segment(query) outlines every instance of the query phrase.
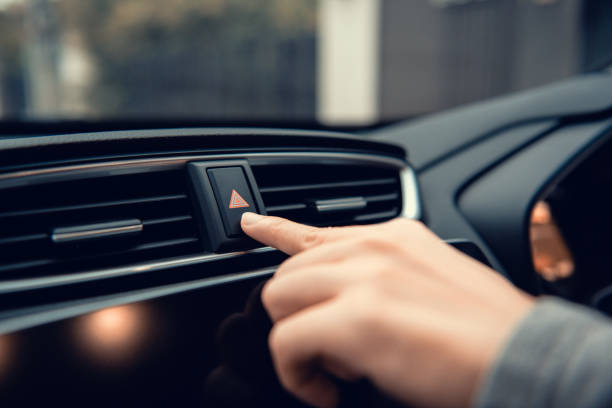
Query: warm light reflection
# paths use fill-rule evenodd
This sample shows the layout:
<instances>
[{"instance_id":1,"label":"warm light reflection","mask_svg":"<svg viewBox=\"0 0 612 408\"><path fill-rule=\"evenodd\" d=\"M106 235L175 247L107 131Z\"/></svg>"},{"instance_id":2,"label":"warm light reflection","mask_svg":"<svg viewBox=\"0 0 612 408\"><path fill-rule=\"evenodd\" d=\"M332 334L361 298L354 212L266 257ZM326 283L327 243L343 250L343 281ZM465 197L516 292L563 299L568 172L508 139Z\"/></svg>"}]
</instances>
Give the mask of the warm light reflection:
<instances>
[{"instance_id":1,"label":"warm light reflection","mask_svg":"<svg viewBox=\"0 0 612 408\"><path fill-rule=\"evenodd\" d=\"M8 372L12 359L14 355L14 343L12 337L5 335L0 335L0 382Z\"/></svg>"},{"instance_id":2,"label":"warm light reflection","mask_svg":"<svg viewBox=\"0 0 612 408\"><path fill-rule=\"evenodd\" d=\"M151 326L150 316L147 309L142 305L126 305L106 309L87 315L80 319L78 325L78 335L79 341L88 354L96 360L108 363L122 363L127 362L137 355L141 349Z\"/></svg>"},{"instance_id":3,"label":"warm light reflection","mask_svg":"<svg viewBox=\"0 0 612 408\"><path fill-rule=\"evenodd\" d=\"M549 205L545 201L540 201L534 207L531 215L530 226L530 237L534 267L537 272L545 279L549 281L553 281L566 278L572 275L574 271L574 263L570 252L562 236L560 231L553 218Z\"/></svg>"}]
</instances>

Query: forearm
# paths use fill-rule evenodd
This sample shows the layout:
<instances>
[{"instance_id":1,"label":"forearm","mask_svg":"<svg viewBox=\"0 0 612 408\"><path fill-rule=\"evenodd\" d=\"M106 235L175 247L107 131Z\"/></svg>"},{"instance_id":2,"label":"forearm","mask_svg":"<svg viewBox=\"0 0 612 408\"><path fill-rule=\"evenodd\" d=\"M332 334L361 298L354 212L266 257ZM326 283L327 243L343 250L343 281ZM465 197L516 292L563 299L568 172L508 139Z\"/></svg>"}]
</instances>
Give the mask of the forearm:
<instances>
[{"instance_id":1,"label":"forearm","mask_svg":"<svg viewBox=\"0 0 612 408\"><path fill-rule=\"evenodd\" d=\"M483 382L474 404L476 408L541 406L552 407L612 407L612 322L602 315L585 308L552 298L546 298L539 301L521 323L515 333Z\"/></svg>"}]
</instances>

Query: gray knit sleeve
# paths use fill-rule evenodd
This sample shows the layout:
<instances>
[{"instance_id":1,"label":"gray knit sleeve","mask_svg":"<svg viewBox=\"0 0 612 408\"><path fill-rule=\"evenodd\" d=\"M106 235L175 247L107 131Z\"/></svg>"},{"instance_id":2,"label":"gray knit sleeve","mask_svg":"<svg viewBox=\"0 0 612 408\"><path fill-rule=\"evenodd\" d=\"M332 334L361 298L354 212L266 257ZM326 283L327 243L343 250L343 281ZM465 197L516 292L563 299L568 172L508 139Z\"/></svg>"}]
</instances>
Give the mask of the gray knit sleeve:
<instances>
[{"instance_id":1,"label":"gray knit sleeve","mask_svg":"<svg viewBox=\"0 0 612 408\"><path fill-rule=\"evenodd\" d=\"M487 377L483 381L474 402L475 408L487 408L510 407L514 408L535 407L575 408L580 407L612 407L612 320L592 310L554 298L543 298L524 319L510 339L504 351L495 363Z\"/></svg>"}]
</instances>

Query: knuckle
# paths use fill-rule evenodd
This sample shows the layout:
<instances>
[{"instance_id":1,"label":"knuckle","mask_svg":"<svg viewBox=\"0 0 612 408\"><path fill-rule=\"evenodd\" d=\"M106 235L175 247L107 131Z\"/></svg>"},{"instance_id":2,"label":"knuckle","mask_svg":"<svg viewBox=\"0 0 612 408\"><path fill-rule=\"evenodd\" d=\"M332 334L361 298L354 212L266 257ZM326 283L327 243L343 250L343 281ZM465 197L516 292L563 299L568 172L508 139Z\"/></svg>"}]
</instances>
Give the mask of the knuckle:
<instances>
[{"instance_id":1,"label":"knuckle","mask_svg":"<svg viewBox=\"0 0 612 408\"><path fill-rule=\"evenodd\" d=\"M358 238L358 246L362 249L369 249L378 247L385 239L385 235L378 232L372 232L362 236Z\"/></svg>"},{"instance_id":2,"label":"knuckle","mask_svg":"<svg viewBox=\"0 0 612 408\"><path fill-rule=\"evenodd\" d=\"M344 295L344 303L347 310L350 310L350 315L356 325L361 328L368 330L377 327L380 321L381 317L379 310L385 297L380 295L380 290L375 286L363 284L346 291Z\"/></svg>"},{"instance_id":3,"label":"knuckle","mask_svg":"<svg viewBox=\"0 0 612 408\"><path fill-rule=\"evenodd\" d=\"M264 307L270 314L274 314L273 313L275 309L275 304L277 300L277 292L275 288L276 286L273 278L266 283L262 289L261 296L261 300Z\"/></svg>"},{"instance_id":4,"label":"knuckle","mask_svg":"<svg viewBox=\"0 0 612 408\"><path fill-rule=\"evenodd\" d=\"M365 236L358 238L357 245L358 249L363 253L371 251L382 252L388 252L394 250L398 248L397 242L393 238L383 232L373 232Z\"/></svg>"},{"instance_id":5,"label":"knuckle","mask_svg":"<svg viewBox=\"0 0 612 408\"><path fill-rule=\"evenodd\" d=\"M278 277L284 275L289 269L290 271L292 264L296 261L293 261L294 257L290 257L279 265L274 274L274 277Z\"/></svg>"},{"instance_id":6,"label":"knuckle","mask_svg":"<svg viewBox=\"0 0 612 408\"><path fill-rule=\"evenodd\" d=\"M318 229L313 229L308 231L303 235L302 240L302 246L305 248L311 248L319 245L324 242L324 235Z\"/></svg>"},{"instance_id":7,"label":"knuckle","mask_svg":"<svg viewBox=\"0 0 612 408\"><path fill-rule=\"evenodd\" d=\"M375 282L379 282L393 280L396 278L397 274L395 267L389 262L385 261L375 267L373 274L373 279Z\"/></svg>"},{"instance_id":8,"label":"knuckle","mask_svg":"<svg viewBox=\"0 0 612 408\"><path fill-rule=\"evenodd\" d=\"M276 361L280 364L284 361L284 357L286 354L287 347L289 343L289 333L285 325L281 322L274 324L269 334L268 341L270 351Z\"/></svg>"},{"instance_id":9,"label":"knuckle","mask_svg":"<svg viewBox=\"0 0 612 408\"><path fill-rule=\"evenodd\" d=\"M304 264L302 258L302 254L296 254L283 261L280 265L276 270L274 274L274 278L279 278L284 276L288 274L289 272L293 272L300 268L300 266Z\"/></svg>"}]
</instances>

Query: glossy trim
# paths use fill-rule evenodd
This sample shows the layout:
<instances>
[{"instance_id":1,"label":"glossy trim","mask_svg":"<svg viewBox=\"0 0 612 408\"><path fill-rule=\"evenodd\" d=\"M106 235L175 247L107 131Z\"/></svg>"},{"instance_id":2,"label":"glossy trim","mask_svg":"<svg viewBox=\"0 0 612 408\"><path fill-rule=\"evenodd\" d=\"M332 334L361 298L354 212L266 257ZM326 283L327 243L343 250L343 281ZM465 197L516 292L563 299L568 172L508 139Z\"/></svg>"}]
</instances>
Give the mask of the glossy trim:
<instances>
[{"instance_id":1,"label":"glossy trim","mask_svg":"<svg viewBox=\"0 0 612 408\"><path fill-rule=\"evenodd\" d=\"M144 263L135 265L97 270L85 272L37 278L33 278L4 281L0 282L0 294L5 293L36 289L51 287L55 286L81 283L96 280L112 278L176 268L240 257L253 254L273 252L276 249L269 247L264 247L246 251L232 252L221 254L210 254L172 259L149 263Z\"/></svg>"},{"instance_id":2,"label":"glossy trim","mask_svg":"<svg viewBox=\"0 0 612 408\"><path fill-rule=\"evenodd\" d=\"M421 204L417 178L414 170L410 167L406 166L400 171L400 178L402 186L403 202L402 217L420 220L422 216L421 209Z\"/></svg>"},{"instance_id":3,"label":"glossy trim","mask_svg":"<svg viewBox=\"0 0 612 408\"><path fill-rule=\"evenodd\" d=\"M51 240L56 243L62 243L113 236L138 233L144 229L141 221L136 219L127 221L88 225L75 227L63 228L58 228L53 231L51 236ZM110 226L113 224L118 226Z\"/></svg>"},{"instance_id":4,"label":"glossy trim","mask_svg":"<svg viewBox=\"0 0 612 408\"><path fill-rule=\"evenodd\" d=\"M367 205L367 201L362 197L348 197L348 198L325 200L319 200L315 202L315 207L319 213L324 213L337 211L356 210L365 208Z\"/></svg>"},{"instance_id":5,"label":"glossy trim","mask_svg":"<svg viewBox=\"0 0 612 408\"><path fill-rule=\"evenodd\" d=\"M117 175L135 173L142 173L154 170L169 169L179 169L188 162L202 160L234 160L239 159L256 160L257 164L264 163L269 159L275 162L279 160L286 159L288 163L296 162L295 158L301 158L306 163L312 163L312 159L321 160L351 160L369 162L375 164L384 164L401 169L408 165L404 161L388 157L362 153L306 152L280 152L276 153L263 153L192 155L164 157L149 159L131 159L91 163L18 171L0 175L0 189L49 182L50 178L54 181L68 180L88 176L92 177L110 175Z\"/></svg>"}]
</instances>

